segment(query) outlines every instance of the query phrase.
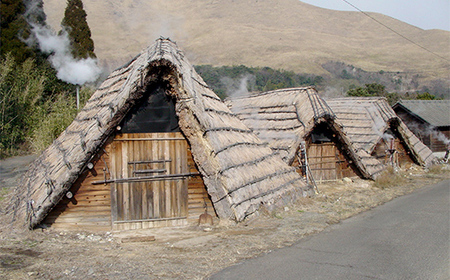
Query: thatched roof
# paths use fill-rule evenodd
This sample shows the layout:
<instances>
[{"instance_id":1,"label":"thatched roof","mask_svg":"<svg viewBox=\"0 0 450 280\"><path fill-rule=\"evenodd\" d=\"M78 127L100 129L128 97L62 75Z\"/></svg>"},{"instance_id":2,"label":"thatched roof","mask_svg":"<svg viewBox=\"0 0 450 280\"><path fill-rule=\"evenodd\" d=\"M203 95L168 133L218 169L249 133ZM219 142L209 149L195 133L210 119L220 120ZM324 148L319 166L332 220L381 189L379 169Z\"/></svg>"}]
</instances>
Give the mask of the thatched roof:
<instances>
[{"instance_id":1,"label":"thatched roof","mask_svg":"<svg viewBox=\"0 0 450 280\"><path fill-rule=\"evenodd\" d=\"M450 126L450 100L399 100L392 108L397 112L396 108L401 108L415 117L427 124L433 127L446 127Z\"/></svg>"},{"instance_id":2,"label":"thatched roof","mask_svg":"<svg viewBox=\"0 0 450 280\"><path fill-rule=\"evenodd\" d=\"M301 141L305 141L316 125L325 121L336 134L338 139L346 150L347 154L352 160L363 177L373 179L384 169L384 165L365 151L354 147L349 139L344 132L339 124L335 122L335 114L325 101L319 95L315 88L311 87L304 87L302 88L282 89L230 99L227 103L233 112L237 114L246 125L256 132L259 138L269 143L272 149L280 154L285 162L291 164L299 147Z\"/></svg>"},{"instance_id":3,"label":"thatched roof","mask_svg":"<svg viewBox=\"0 0 450 280\"><path fill-rule=\"evenodd\" d=\"M33 228L41 222L49 212L60 200L83 171L91 159L113 133L127 113L145 93L145 88L154 83L163 83L167 88L167 92L176 99L176 112L179 118L179 126L190 144L194 159L200 171L219 218L227 218L239 221L252 214L262 205L276 203L282 200L294 199L305 185L294 169L286 164L243 123L239 120L204 82L174 43L167 39L158 39L154 45L146 49L126 65L112 72L93 95L75 119L50 147L44 151L31 166L23 181L15 191L15 199L8 210L17 225Z\"/></svg>"},{"instance_id":4,"label":"thatched roof","mask_svg":"<svg viewBox=\"0 0 450 280\"><path fill-rule=\"evenodd\" d=\"M226 103L235 114L249 127L250 127L261 140L267 142L273 150L279 153L285 162L291 163L297 151L301 141L311 132L315 125L321 122L333 120L335 117L332 111L319 95L313 87L304 87L300 88L283 89L248 95L229 99Z\"/></svg>"},{"instance_id":5,"label":"thatched roof","mask_svg":"<svg viewBox=\"0 0 450 280\"><path fill-rule=\"evenodd\" d=\"M374 150L383 137L391 125L397 128L408 150L410 150L414 160L421 165L428 166L435 160L431 150L427 147L412 133L395 113L389 105L385 98L379 97L367 98L369 97L356 97L352 98L339 98L327 100L327 102L337 116L336 121L341 127L356 151L362 151L370 155ZM375 165L370 168L376 168Z\"/></svg>"}]
</instances>

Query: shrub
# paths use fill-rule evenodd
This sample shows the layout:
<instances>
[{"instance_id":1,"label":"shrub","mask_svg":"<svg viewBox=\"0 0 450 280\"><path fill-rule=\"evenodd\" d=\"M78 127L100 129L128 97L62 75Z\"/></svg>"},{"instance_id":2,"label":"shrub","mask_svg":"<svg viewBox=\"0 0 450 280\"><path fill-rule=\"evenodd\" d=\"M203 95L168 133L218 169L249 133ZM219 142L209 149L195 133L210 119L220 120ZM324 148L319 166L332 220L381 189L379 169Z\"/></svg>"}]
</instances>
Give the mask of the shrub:
<instances>
[{"instance_id":1,"label":"shrub","mask_svg":"<svg viewBox=\"0 0 450 280\"><path fill-rule=\"evenodd\" d=\"M406 183L406 179L397 172L391 167L388 167L375 181L373 185L375 187L382 189L398 186L403 184Z\"/></svg>"}]
</instances>

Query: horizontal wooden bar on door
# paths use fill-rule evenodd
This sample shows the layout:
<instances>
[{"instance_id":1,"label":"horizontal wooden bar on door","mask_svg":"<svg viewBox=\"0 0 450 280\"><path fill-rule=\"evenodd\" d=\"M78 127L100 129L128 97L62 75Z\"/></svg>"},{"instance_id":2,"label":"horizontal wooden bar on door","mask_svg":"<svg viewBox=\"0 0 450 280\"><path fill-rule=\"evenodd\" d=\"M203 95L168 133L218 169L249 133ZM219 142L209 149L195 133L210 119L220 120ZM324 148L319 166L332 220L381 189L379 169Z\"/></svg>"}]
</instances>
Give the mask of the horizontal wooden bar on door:
<instances>
[{"instance_id":1,"label":"horizontal wooden bar on door","mask_svg":"<svg viewBox=\"0 0 450 280\"><path fill-rule=\"evenodd\" d=\"M162 163L169 162L173 161L170 159L166 159L168 160L154 160L138 161L133 161L127 163L129 164L141 164L158 163Z\"/></svg>"},{"instance_id":2,"label":"horizontal wooden bar on door","mask_svg":"<svg viewBox=\"0 0 450 280\"><path fill-rule=\"evenodd\" d=\"M313 165L326 164L336 163L341 164L339 163L343 163L346 161L322 161L318 162L308 162L309 165Z\"/></svg>"},{"instance_id":3,"label":"horizontal wooden bar on door","mask_svg":"<svg viewBox=\"0 0 450 280\"><path fill-rule=\"evenodd\" d=\"M134 169L133 174L137 174L152 173L165 173L168 171L165 169L149 169L147 170L135 170Z\"/></svg>"},{"instance_id":4,"label":"horizontal wooden bar on door","mask_svg":"<svg viewBox=\"0 0 450 280\"><path fill-rule=\"evenodd\" d=\"M153 176L139 177L123 178L106 180L100 181L95 181L91 183L95 185L97 184L118 183L142 182L147 181L157 181L170 180L174 180L185 179L189 177L201 175L197 172L195 173L171 174L167 175L159 175Z\"/></svg>"},{"instance_id":5,"label":"horizontal wooden bar on door","mask_svg":"<svg viewBox=\"0 0 450 280\"><path fill-rule=\"evenodd\" d=\"M187 219L187 217L185 216L183 217L179 217L161 218L149 219L137 220L133 220L117 221L112 222L116 224L125 223L142 222L162 221L169 220L174 220Z\"/></svg>"},{"instance_id":6,"label":"horizontal wooden bar on door","mask_svg":"<svg viewBox=\"0 0 450 280\"><path fill-rule=\"evenodd\" d=\"M316 171L327 170L335 170L335 168L311 168L312 171Z\"/></svg>"},{"instance_id":7,"label":"horizontal wooden bar on door","mask_svg":"<svg viewBox=\"0 0 450 280\"><path fill-rule=\"evenodd\" d=\"M180 140L187 140L184 138L124 138L122 139L115 139L112 141L168 141L175 140L173 141Z\"/></svg>"}]
</instances>

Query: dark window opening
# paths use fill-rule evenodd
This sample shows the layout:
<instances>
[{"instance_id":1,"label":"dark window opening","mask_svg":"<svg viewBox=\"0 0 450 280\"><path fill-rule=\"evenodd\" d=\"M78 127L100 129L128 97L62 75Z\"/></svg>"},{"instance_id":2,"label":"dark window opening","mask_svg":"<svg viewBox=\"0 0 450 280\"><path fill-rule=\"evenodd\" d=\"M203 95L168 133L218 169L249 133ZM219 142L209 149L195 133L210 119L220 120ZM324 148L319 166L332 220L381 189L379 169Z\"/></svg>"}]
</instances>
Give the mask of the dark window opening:
<instances>
[{"instance_id":1,"label":"dark window opening","mask_svg":"<svg viewBox=\"0 0 450 280\"><path fill-rule=\"evenodd\" d=\"M319 123L314 129L311 134L311 139L312 143L318 143L331 142L334 137L333 133L326 123Z\"/></svg>"},{"instance_id":2,"label":"dark window opening","mask_svg":"<svg viewBox=\"0 0 450 280\"><path fill-rule=\"evenodd\" d=\"M165 89L161 86L158 86L147 89L145 96L128 114L122 122L122 133L145 133L168 132L179 132L180 130L178 123L178 118L175 111L175 100L165 93Z\"/></svg>"}]
</instances>

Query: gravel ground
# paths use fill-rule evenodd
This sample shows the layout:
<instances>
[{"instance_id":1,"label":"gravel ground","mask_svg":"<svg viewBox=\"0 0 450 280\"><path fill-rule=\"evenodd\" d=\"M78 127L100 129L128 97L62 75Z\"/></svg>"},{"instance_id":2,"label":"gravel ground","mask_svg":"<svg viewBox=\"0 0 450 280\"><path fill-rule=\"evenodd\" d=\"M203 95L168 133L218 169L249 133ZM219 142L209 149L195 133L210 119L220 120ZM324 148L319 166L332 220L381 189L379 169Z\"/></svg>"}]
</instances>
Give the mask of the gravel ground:
<instances>
[{"instance_id":1,"label":"gravel ground","mask_svg":"<svg viewBox=\"0 0 450 280\"><path fill-rule=\"evenodd\" d=\"M0 231L0 279L203 279L220 270L248 258L252 258L278 248L288 246L307 236L326 230L329 225L386 202L398 196L406 194L425 186L450 178L449 165L435 167L428 171L415 166L391 176L396 183L378 185L371 181L356 179L318 185L320 193L311 198L304 198L296 203L274 212L261 211L260 215L248 221L238 224L223 221L209 228L197 227L167 228L121 232L92 233L86 232L61 232L50 229L21 232L12 232L3 221ZM132 236L155 236L155 241L139 242L121 242ZM0 206L3 208L8 195L4 187ZM5 170L3 165L0 170Z\"/></svg>"}]
</instances>

